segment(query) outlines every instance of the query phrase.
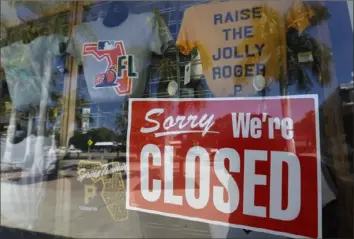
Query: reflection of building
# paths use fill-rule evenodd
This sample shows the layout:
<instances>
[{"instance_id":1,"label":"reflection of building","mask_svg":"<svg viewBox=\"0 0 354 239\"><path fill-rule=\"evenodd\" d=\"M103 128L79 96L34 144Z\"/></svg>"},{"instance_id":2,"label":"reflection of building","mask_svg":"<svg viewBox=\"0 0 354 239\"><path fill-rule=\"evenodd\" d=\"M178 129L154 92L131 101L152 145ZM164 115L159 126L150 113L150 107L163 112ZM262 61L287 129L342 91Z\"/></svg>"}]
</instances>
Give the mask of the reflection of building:
<instances>
[{"instance_id":1,"label":"reflection of building","mask_svg":"<svg viewBox=\"0 0 354 239\"><path fill-rule=\"evenodd\" d=\"M90 120L91 108L83 108L82 111L82 132L86 133L89 130L90 126Z\"/></svg>"}]
</instances>

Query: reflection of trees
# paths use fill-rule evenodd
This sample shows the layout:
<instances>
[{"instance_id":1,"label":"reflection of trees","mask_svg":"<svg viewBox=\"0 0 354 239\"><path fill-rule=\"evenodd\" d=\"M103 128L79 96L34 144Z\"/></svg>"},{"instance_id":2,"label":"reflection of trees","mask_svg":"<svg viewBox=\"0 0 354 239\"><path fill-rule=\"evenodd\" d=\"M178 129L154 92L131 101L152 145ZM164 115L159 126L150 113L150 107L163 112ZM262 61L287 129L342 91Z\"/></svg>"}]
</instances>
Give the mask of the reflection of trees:
<instances>
[{"instance_id":1,"label":"reflection of trees","mask_svg":"<svg viewBox=\"0 0 354 239\"><path fill-rule=\"evenodd\" d=\"M84 134L80 131L76 131L74 132L74 136L70 138L69 143L69 145L74 145L76 149L77 148L83 150L88 150L88 145L87 143L90 138L93 142L93 146L96 142L112 142L117 141L117 134L108 128L102 127L103 128L92 129L88 131L88 132Z\"/></svg>"},{"instance_id":2,"label":"reflection of trees","mask_svg":"<svg viewBox=\"0 0 354 239\"><path fill-rule=\"evenodd\" d=\"M52 105L48 107L47 118L47 120L52 124L53 128L58 121L63 119L58 118L60 114L61 111L63 111L64 102L68 101L69 96L65 96L60 93L56 92L52 92L50 98L53 103ZM77 97L75 101L75 115L74 122L77 126L79 128L81 127L84 116L83 115L82 108L86 107L90 108L90 102L85 99L82 97ZM91 123L93 122L93 118L90 114L89 118L89 122ZM63 126L61 125L56 125L56 128L52 130L59 130L59 128Z\"/></svg>"},{"instance_id":3,"label":"reflection of trees","mask_svg":"<svg viewBox=\"0 0 354 239\"><path fill-rule=\"evenodd\" d=\"M288 85L296 85L299 91L308 92L313 88L313 79L322 86L330 83L331 79L330 64L332 59L330 49L326 44L304 32L302 27L294 27L293 24L287 30L286 42L287 46L287 70L284 81L282 93L285 95L288 93L287 90ZM321 4L316 2L311 3L307 3L304 5L309 12L308 19L309 28L313 27L321 23L329 18L328 9ZM311 52L313 56L313 62L302 63L298 61L298 53ZM311 74L316 77L310 77Z\"/></svg>"},{"instance_id":4,"label":"reflection of trees","mask_svg":"<svg viewBox=\"0 0 354 239\"><path fill-rule=\"evenodd\" d=\"M186 107L184 108L182 108L182 104L179 104L180 111L180 115L184 115L187 116L190 114L197 114L201 115L202 114L201 112L205 109L207 105L207 101L197 101L198 99L195 100L198 102L184 102L186 103Z\"/></svg>"},{"instance_id":5,"label":"reflection of trees","mask_svg":"<svg viewBox=\"0 0 354 239\"><path fill-rule=\"evenodd\" d=\"M312 142L316 142L316 140L315 138L311 138L312 135L307 133L307 129L309 129L313 128L316 123L315 120L315 111L312 110L307 112L306 113L303 118L302 118L294 123L294 128L295 130L298 134L299 139L297 139L295 136L295 140L305 140L307 142L305 143ZM308 146L310 145L306 144L307 149L302 149L305 150L312 150L312 148L308 148ZM314 147L317 145L313 144L312 146Z\"/></svg>"},{"instance_id":6,"label":"reflection of trees","mask_svg":"<svg viewBox=\"0 0 354 239\"><path fill-rule=\"evenodd\" d=\"M288 86L293 84L297 86L298 90L306 92L310 91L313 85L310 74L316 75L316 81L322 85L327 84L331 81L330 66L331 58L330 49L323 43L308 34L302 32L307 28L311 27L324 21L329 17L328 10L319 3L304 3L294 2L291 7L285 15L270 7L266 4L262 5L261 19L253 19L254 36L243 41L237 46L244 49L246 45L264 43L266 46L263 51L262 56L258 56L246 58L241 61L241 65L263 62L266 64L266 73L262 72L268 77L271 76L279 81L282 95L288 95ZM303 63L298 61L298 53L311 52L313 56L313 62ZM286 32L286 42L282 37ZM287 59L283 58L287 55Z\"/></svg>"},{"instance_id":7,"label":"reflection of trees","mask_svg":"<svg viewBox=\"0 0 354 239\"><path fill-rule=\"evenodd\" d=\"M309 92L313 86L311 74L315 75L316 81L322 85L327 84L331 81L330 66L331 57L329 48L319 41L307 34L302 33L305 29L320 23L329 16L327 9L320 4L309 4L298 1L294 1L290 9L283 15L278 11L272 8L267 4L262 5L261 19L254 19L252 24L254 27L253 31L254 37L248 39L241 42L238 47L245 48L247 44L258 44L263 43L267 46L264 49L263 56L257 56L250 58L245 58L241 63L241 65L263 62L267 67L262 73L268 82L268 77L273 77L279 81L280 91L280 95L288 95L288 89L289 85L296 85L298 89L305 92ZM313 57L313 61L307 61L303 63L298 60L298 53L310 52ZM282 101L283 118L291 115L289 101L286 99ZM293 141L288 146L291 151L295 151L295 145ZM261 95L266 96L266 87ZM285 39L281 36L286 33Z\"/></svg>"},{"instance_id":8,"label":"reflection of trees","mask_svg":"<svg viewBox=\"0 0 354 239\"><path fill-rule=\"evenodd\" d=\"M127 114L122 112L118 112L117 114L116 112L115 127L116 132L118 135L119 141L121 141L125 142L127 135L128 120L128 116Z\"/></svg>"},{"instance_id":9,"label":"reflection of trees","mask_svg":"<svg viewBox=\"0 0 354 239\"><path fill-rule=\"evenodd\" d=\"M57 130L59 130L54 128L54 127L57 122L58 114L60 105L60 100L62 96L62 95L56 92L51 92L50 95L50 99L53 103L53 105L48 106L47 110L46 119L49 123L50 122L53 127L53 132Z\"/></svg>"},{"instance_id":10,"label":"reflection of trees","mask_svg":"<svg viewBox=\"0 0 354 239\"><path fill-rule=\"evenodd\" d=\"M298 126L299 127L301 127L305 129L311 127L315 124L314 119L315 121L315 112L312 110L307 112L306 113L303 118L302 118L294 123L294 128Z\"/></svg>"},{"instance_id":11,"label":"reflection of trees","mask_svg":"<svg viewBox=\"0 0 354 239\"><path fill-rule=\"evenodd\" d=\"M315 81L322 86L330 83L331 79L330 64L332 59L331 54L331 50L323 43L315 39L307 34L297 35L299 34L297 30L291 27L288 32L287 42L288 48L288 60L287 79L290 85L292 84L296 85L299 91L308 92L313 88L313 83L309 74L310 73L316 76ZM312 52L314 61L310 63L299 63L297 59L297 54L300 52Z\"/></svg>"},{"instance_id":12,"label":"reflection of trees","mask_svg":"<svg viewBox=\"0 0 354 239\"><path fill-rule=\"evenodd\" d=\"M278 79L282 77L283 71L283 65L284 59L281 59L284 54L285 48L286 47L282 41L281 37L285 31L285 27L283 23L283 18L279 12L272 8L267 5L269 4L263 4L262 7L261 18L256 19L252 19L253 33L254 36L252 38L248 38L242 41L238 44L238 48L245 49L247 45L252 45L265 43L265 47L263 48L262 55L255 54L255 56L251 57L244 58L240 63L240 65L259 63L263 62L266 63L266 68L267 76L270 75ZM250 79L243 77L240 79L235 78L235 83L244 83Z\"/></svg>"}]
</instances>

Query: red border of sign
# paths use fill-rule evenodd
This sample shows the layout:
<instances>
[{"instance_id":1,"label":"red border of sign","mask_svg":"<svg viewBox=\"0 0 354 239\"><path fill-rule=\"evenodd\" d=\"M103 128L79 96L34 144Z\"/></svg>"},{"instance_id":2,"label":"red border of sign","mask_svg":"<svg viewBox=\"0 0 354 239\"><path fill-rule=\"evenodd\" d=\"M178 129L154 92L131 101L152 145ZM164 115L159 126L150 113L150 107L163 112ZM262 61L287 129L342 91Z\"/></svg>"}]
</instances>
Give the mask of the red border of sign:
<instances>
[{"instance_id":1,"label":"red border of sign","mask_svg":"<svg viewBox=\"0 0 354 239\"><path fill-rule=\"evenodd\" d=\"M319 114L318 95L312 94L307 95L281 96L274 96L266 97L266 99L313 99L315 103L315 110L316 140L317 162L317 174L318 196L318 238L322 238L322 209L321 176L321 161L320 146L319 123ZM299 237L306 238L305 236L288 233L259 228L250 227L242 225L237 225L221 222L186 216L175 214L162 212L154 210L143 209L129 205L130 196L130 192L128 190L126 197L126 209L131 210L159 215L168 217L177 218L211 224L224 226L241 229L249 230L283 236L297 238ZM265 98L259 97L231 97L229 98L169 98L165 99L157 98L130 98L129 101L128 120L127 143L127 151L126 155L127 165L127 172L130 173L129 154L130 137L131 131L130 133L132 114L131 110L132 106L132 102L145 101L170 101L174 102L203 101L233 101L237 100L239 101L248 100L246 101L255 100L261 100ZM131 188L130 187L130 177L127 177L127 189Z\"/></svg>"}]
</instances>

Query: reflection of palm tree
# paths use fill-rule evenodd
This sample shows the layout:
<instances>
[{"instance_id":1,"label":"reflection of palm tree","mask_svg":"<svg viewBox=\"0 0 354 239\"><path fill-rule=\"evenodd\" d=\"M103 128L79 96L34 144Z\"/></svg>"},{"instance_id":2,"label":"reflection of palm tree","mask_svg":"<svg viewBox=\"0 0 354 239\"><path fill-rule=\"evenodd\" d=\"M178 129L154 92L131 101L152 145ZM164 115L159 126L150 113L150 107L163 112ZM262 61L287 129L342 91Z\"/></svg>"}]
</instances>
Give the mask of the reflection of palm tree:
<instances>
[{"instance_id":1,"label":"reflection of palm tree","mask_svg":"<svg viewBox=\"0 0 354 239\"><path fill-rule=\"evenodd\" d=\"M63 104L66 101L65 96L56 92L52 92L51 94L51 98L52 102L55 102L55 104L51 106L48 107L47 119L53 126L58 120L58 116ZM83 98L77 98L75 102L75 119L74 119L77 126L80 127L82 124L83 118L82 108L86 106L86 107L90 107L89 101L88 101ZM93 119L91 115L89 117L89 122L92 123Z\"/></svg>"},{"instance_id":2,"label":"reflection of palm tree","mask_svg":"<svg viewBox=\"0 0 354 239\"><path fill-rule=\"evenodd\" d=\"M310 36L307 34L303 34L299 37L299 33L296 29L292 28L288 30L287 38L288 52L288 61L287 78L290 84L296 84L299 91L309 92L313 86L309 72L305 70L309 67L311 72L318 77L316 77L316 81L322 86L330 83L331 79L330 64L332 59L331 55L330 50L326 45ZM309 63L299 63L297 58L298 54L304 52L312 52L313 56L313 61Z\"/></svg>"},{"instance_id":3,"label":"reflection of palm tree","mask_svg":"<svg viewBox=\"0 0 354 239\"><path fill-rule=\"evenodd\" d=\"M116 113L115 125L115 129L118 134L121 135L125 135L127 131L127 124L128 120L127 115L123 112L120 112Z\"/></svg>"},{"instance_id":4,"label":"reflection of palm tree","mask_svg":"<svg viewBox=\"0 0 354 239\"><path fill-rule=\"evenodd\" d=\"M55 125L55 124L57 121L58 116L59 112L60 102L61 94L60 94L56 92L50 92L49 95L49 97L53 105L48 106L47 111L46 120L52 124L50 125ZM55 130L54 128L53 131Z\"/></svg>"},{"instance_id":5,"label":"reflection of palm tree","mask_svg":"<svg viewBox=\"0 0 354 239\"><path fill-rule=\"evenodd\" d=\"M281 95L288 95L288 86L291 84L296 84L299 90L307 92L311 89L312 85L311 78L306 68L310 67L312 72L318 76L317 80L321 85L328 84L331 80L331 76L329 68L330 58L329 48L322 43L313 38L308 35L302 33L304 29L314 24L317 24L327 18L329 14L322 14L327 10L318 4L310 5L306 5L303 3L294 3L290 10L283 16L279 12L265 4L262 8L262 18L253 20L254 32L254 37L243 41L239 45L241 48L248 44L257 44L264 43L266 46L262 56L257 56L250 58L246 58L240 63L243 65L251 63L262 62L267 63L266 72L262 72L266 78L273 77L279 81ZM297 61L298 53L309 51L313 56L314 60L309 64L304 64ZM285 118L291 114L290 110L289 99L282 101L282 110ZM295 149L293 144L288 146L292 151ZM301 21L294 19L295 15L299 16ZM287 32L286 38L283 39L284 32ZM265 89L261 95L266 96ZM283 23L286 18L286 24ZM287 55L287 59L283 58Z\"/></svg>"},{"instance_id":6,"label":"reflection of palm tree","mask_svg":"<svg viewBox=\"0 0 354 239\"><path fill-rule=\"evenodd\" d=\"M313 74L318 76L317 80L322 85L330 82L329 65L331 60L330 53L330 49L322 43L307 34L304 34L302 31L311 24L322 22L327 16L325 7L319 7L317 3L314 5L295 5L283 16L276 10L270 7L266 3L262 8L262 18L258 19L253 19L252 25L254 26L254 37L250 38L241 42L238 47L243 48L247 45L264 43L266 47L263 49L262 56L256 56L243 59L240 64L242 65L258 62L263 62L267 64L265 75L278 79L281 86L281 93L287 96L287 88L289 84L296 84L300 90L308 91L312 85L310 77L304 68L310 68ZM302 52L312 52L314 60L311 64L306 65L298 62L297 55ZM291 20L295 21L291 15L295 12L305 19L302 23L294 24ZM287 31L286 42L281 36ZM287 24L284 24L284 18L287 19ZM284 59L284 56L288 56L288 59ZM298 13L301 9L303 13Z\"/></svg>"},{"instance_id":7,"label":"reflection of palm tree","mask_svg":"<svg viewBox=\"0 0 354 239\"><path fill-rule=\"evenodd\" d=\"M182 115L187 115L192 113L193 114L201 114L201 111L205 109L207 105L207 101L206 101L202 99L196 99L197 102L196 103L186 102L187 106L186 105L185 109L180 109ZM199 100L201 101L198 101Z\"/></svg>"},{"instance_id":8,"label":"reflection of palm tree","mask_svg":"<svg viewBox=\"0 0 354 239\"><path fill-rule=\"evenodd\" d=\"M252 25L254 26L254 37L248 38L240 43L238 47L243 48L248 44L258 44L263 43L267 46L263 49L262 56L249 57L241 61L241 65L258 62L266 61L267 66L266 71L266 76L274 77L280 81L282 94L286 95L288 83L297 85L300 90L308 91L312 84L308 73L303 69L309 66L313 74L318 76L317 80L321 84L326 84L330 82L329 65L331 60L330 53L330 49L325 45L307 34L303 34L303 30L307 27L311 27L315 24L317 24L328 18L328 12L326 8L317 3L305 4L301 4L295 3L284 16L274 9L265 4L262 8L262 17L259 19L253 19ZM303 52L312 51L314 60L311 64L304 65L297 61L297 54ZM295 13L301 18L301 22L293 18ZM287 31L286 42L281 36ZM283 58L286 54L289 60ZM284 19L288 22L284 25Z\"/></svg>"},{"instance_id":9,"label":"reflection of palm tree","mask_svg":"<svg viewBox=\"0 0 354 239\"><path fill-rule=\"evenodd\" d=\"M128 116L127 114L129 101L127 99L122 105L121 111L116 113L115 125L115 129L118 136L119 141L122 141L122 143L125 143L127 135L128 120Z\"/></svg>"}]
</instances>

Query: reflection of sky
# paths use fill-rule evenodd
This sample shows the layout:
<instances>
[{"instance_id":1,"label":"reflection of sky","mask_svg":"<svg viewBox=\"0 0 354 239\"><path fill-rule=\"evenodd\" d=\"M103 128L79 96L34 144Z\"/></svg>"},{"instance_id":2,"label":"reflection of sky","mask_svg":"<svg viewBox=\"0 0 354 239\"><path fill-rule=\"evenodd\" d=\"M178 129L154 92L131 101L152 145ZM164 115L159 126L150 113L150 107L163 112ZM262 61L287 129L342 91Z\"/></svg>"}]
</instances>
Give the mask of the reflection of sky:
<instances>
[{"instance_id":1,"label":"reflection of sky","mask_svg":"<svg viewBox=\"0 0 354 239\"><path fill-rule=\"evenodd\" d=\"M322 88L316 82L309 94L318 94L319 99L319 103L323 102L340 83L346 83L352 80L351 74L353 70L353 35L346 1L329 1L324 3L327 7L332 17L328 21L328 29L326 24L314 27L308 30L307 33L322 41L332 49L334 64L334 69L331 84ZM163 2L145 1L143 2L130 2L129 4L133 12L143 12L150 11L154 7L159 8L165 16L165 21L167 22L174 37L176 37L179 29L183 14L183 10L191 5L199 3L194 1L172 2ZM91 108L92 114L102 116L96 118L92 126L95 127L100 125L114 129L115 114L120 111L121 107L112 103L110 104L93 104ZM88 100L89 98L84 79L80 79L85 76L80 75L78 84L78 94ZM106 9L108 5L103 3L103 5L92 9L84 18L88 20L93 16L98 14L102 8ZM276 96L280 94L278 83L274 83L267 95ZM21 19L28 19L31 13L24 9L18 9L18 14ZM289 94L293 95L300 94L294 85L289 88ZM324 33L328 30L328 37Z\"/></svg>"}]
</instances>

